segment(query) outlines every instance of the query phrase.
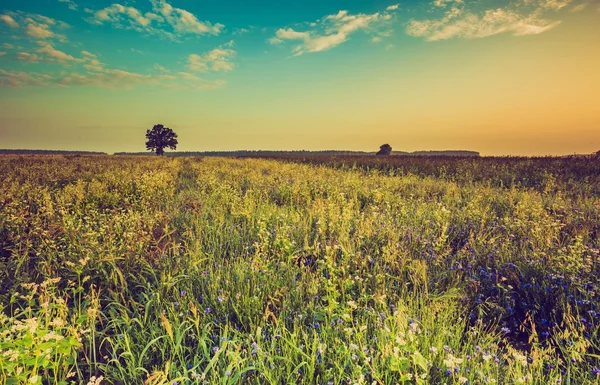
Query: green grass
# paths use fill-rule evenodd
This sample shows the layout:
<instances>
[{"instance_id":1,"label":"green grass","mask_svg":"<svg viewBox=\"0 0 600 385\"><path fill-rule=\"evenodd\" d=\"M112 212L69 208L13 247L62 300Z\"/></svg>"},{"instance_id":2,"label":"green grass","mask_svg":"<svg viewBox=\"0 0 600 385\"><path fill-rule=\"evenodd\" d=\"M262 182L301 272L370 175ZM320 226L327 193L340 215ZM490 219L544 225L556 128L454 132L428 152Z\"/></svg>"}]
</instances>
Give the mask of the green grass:
<instances>
[{"instance_id":1,"label":"green grass","mask_svg":"<svg viewBox=\"0 0 600 385\"><path fill-rule=\"evenodd\" d=\"M2 156L0 166L0 384L144 384L484 384L599 384L600 263L600 200L594 180L537 165L533 172L553 186L502 185L490 175L483 180L447 178L436 175L399 175L358 167L353 169L252 159L127 157ZM505 179L513 171L515 181L526 165L499 163Z\"/></svg>"}]
</instances>

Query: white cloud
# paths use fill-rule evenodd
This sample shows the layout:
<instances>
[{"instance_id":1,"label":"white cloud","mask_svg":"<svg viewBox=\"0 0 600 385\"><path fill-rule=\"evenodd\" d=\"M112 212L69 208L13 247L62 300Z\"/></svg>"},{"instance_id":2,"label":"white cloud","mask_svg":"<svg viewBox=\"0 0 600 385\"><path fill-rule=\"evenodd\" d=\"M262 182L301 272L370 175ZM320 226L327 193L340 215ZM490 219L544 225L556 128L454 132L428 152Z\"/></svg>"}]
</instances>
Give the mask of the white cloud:
<instances>
[{"instance_id":1,"label":"white cloud","mask_svg":"<svg viewBox=\"0 0 600 385\"><path fill-rule=\"evenodd\" d=\"M162 15L169 24L173 27L176 32L195 34L211 34L218 35L222 30L224 26L221 24L212 24L208 21L204 22L199 21L193 14L185 10L171 6L166 0L151 0L154 10Z\"/></svg>"},{"instance_id":2,"label":"white cloud","mask_svg":"<svg viewBox=\"0 0 600 385\"><path fill-rule=\"evenodd\" d=\"M69 9L73 10L77 10L78 8L77 4L72 0L57 0L62 3L66 3L67 4Z\"/></svg>"},{"instance_id":3,"label":"white cloud","mask_svg":"<svg viewBox=\"0 0 600 385\"><path fill-rule=\"evenodd\" d=\"M463 3L463 0L434 0L433 4L434 6L443 8L447 6L448 4L453 3L459 3L459 4Z\"/></svg>"},{"instance_id":4,"label":"white cloud","mask_svg":"<svg viewBox=\"0 0 600 385\"><path fill-rule=\"evenodd\" d=\"M18 52L16 56L17 60L21 61L22 62L35 63L39 62L38 56L35 54L33 54L25 52Z\"/></svg>"},{"instance_id":5,"label":"white cloud","mask_svg":"<svg viewBox=\"0 0 600 385\"><path fill-rule=\"evenodd\" d=\"M132 29L140 32L144 31L150 33L159 33L159 31L154 29L151 25L154 21L161 22L165 19L155 13L149 12L143 13L134 7L130 7L115 3L103 9L94 12L92 19L87 19L95 24L100 24L109 23L114 25L115 27L123 29Z\"/></svg>"},{"instance_id":6,"label":"white cloud","mask_svg":"<svg viewBox=\"0 0 600 385\"><path fill-rule=\"evenodd\" d=\"M153 68L159 71L159 72L168 73L170 72L167 68L163 66L158 64L154 64Z\"/></svg>"},{"instance_id":7,"label":"white cloud","mask_svg":"<svg viewBox=\"0 0 600 385\"><path fill-rule=\"evenodd\" d=\"M399 4L393 4L395 5L391 5L386 8L386 11L394 11L399 9Z\"/></svg>"},{"instance_id":8,"label":"white cloud","mask_svg":"<svg viewBox=\"0 0 600 385\"><path fill-rule=\"evenodd\" d=\"M0 20L7 24L9 27L14 28L18 28L19 26L19 24L9 15L4 14L0 15Z\"/></svg>"},{"instance_id":9,"label":"white cloud","mask_svg":"<svg viewBox=\"0 0 600 385\"><path fill-rule=\"evenodd\" d=\"M308 32L298 32L292 29L293 28L289 28L287 29L281 29L277 30L276 35L277 38L283 40L291 40L295 39L304 40L310 40L310 33Z\"/></svg>"},{"instance_id":10,"label":"white cloud","mask_svg":"<svg viewBox=\"0 0 600 385\"><path fill-rule=\"evenodd\" d=\"M501 8L484 10L481 14L460 8L452 7L441 19L413 20L408 24L406 31L410 36L423 37L430 41L443 40L453 38L465 38L469 39L486 37L504 33L510 33L517 36L540 34L557 26L561 21L545 20L538 11L526 13L520 12L516 9Z\"/></svg>"},{"instance_id":11,"label":"white cloud","mask_svg":"<svg viewBox=\"0 0 600 385\"><path fill-rule=\"evenodd\" d=\"M41 86L48 85L51 78L49 75L37 73L27 73L20 71L7 71L0 68L0 86L11 87L36 86Z\"/></svg>"},{"instance_id":12,"label":"white cloud","mask_svg":"<svg viewBox=\"0 0 600 385\"><path fill-rule=\"evenodd\" d=\"M83 86L116 89L130 89L136 86L153 86L182 89L204 90L217 88L225 84L225 80L209 80L201 78L194 74L183 72L172 74L149 75L116 69L106 68L103 64L98 65L83 65L85 71L62 72L55 75L43 74L35 72L9 71L0 68L0 86L7 87L30 87L34 86L57 87L68 87Z\"/></svg>"},{"instance_id":13,"label":"white cloud","mask_svg":"<svg viewBox=\"0 0 600 385\"><path fill-rule=\"evenodd\" d=\"M498 3L493 0L477 2L477 8L469 6L473 3L462 0L432 0L433 12L437 8L447 8L441 17L422 20L411 20L408 24L406 30L407 34L424 38L430 41L441 40L453 38L465 38L469 39L486 37L505 33L519 36L540 34L554 28L560 24L561 20L557 19L558 11L569 9L573 12L582 10L587 2L576 4L577 0L513 0L498 8ZM493 4L493 8L485 8L485 4Z\"/></svg>"},{"instance_id":14,"label":"white cloud","mask_svg":"<svg viewBox=\"0 0 600 385\"><path fill-rule=\"evenodd\" d=\"M198 35L209 34L217 35L221 33L224 27L222 24L213 24L207 21L201 21L193 14L186 10L174 7L165 0L150 0L152 7L152 12L147 12L143 13L136 8L115 3L108 7L97 11L89 11L94 14L88 21L95 24L100 24L109 23L117 28L134 30L162 36L167 38L174 39L179 35L194 34ZM167 31L160 28L170 26L174 32Z\"/></svg>"},{"instance_id":15,"label":"white cloud","mask_svg":"<svg viewBox=\"0 0 600 385\"><path fill-rule=\"evenodd\" d=\"M237 54L233 49L225 49L221 47L215 49L214 49L207 53L202 55L192 54L188 56L188 62L187 69L191 71L203 72L214 71L220 71L227 72L232 70L236 65L230 60Z\"/></svg>"},{"instance_id":16,"label":"white cloud","mask_svg":"<svg viewBox=\"0 0 600 385\"><path fill-rule=\"evenodd\" d=\"M28 24L25 31L27 35L33 38L39 39L43 39L50 38L55 36L54 32L51 31L48 25L44 24L39 24L32 21L30 24Z\"/></svg>"},{"instance_id":17,"label":"white cloud","mask_svg":"<svg viewBox=\"0 0 600 385\"><path fill-rule=\"evenodd\" d=\"M540 8L557 11L561 9L566 7L575 0L523 0L524 4L532 5L536 5L540 7Z\"/></svg>"},{"instance_id":18,"label":"white cloud","mask_svg":"<svg viewBox=\"0 0 600 385\"><path fill-rule=\"evenodd\" d=\"M590 4L591 3L583 3L576 5L571 8L570 11L573 12L578 12L582 11L587 8Z\"/></svg>"},{"instance_id":19,"label":"white cloud","mask_svg":"<svg viewBox=\"0 0 600 385\"><path fill-rule=\"evenodd\" d=\"M392 17L388 12L369 14L358 14L354 15L350 14L345 10L341 10L336 14L328 15L314 23L309 24L312 29L307 31L298 31L292 28L281 28L276 31L275 36L269 39L270 44L281 44L286 41L290 41L298 40L299 42L293 49L294 55L297 56L309 52L319 52L331 49L347 41L352 34L361 30L367 33L373 33L377 27L390 20Z\"/></svg>"},{"instance_id":20,"label":"white cloud","mask_svg":"<svg viewBox=\"0 0 600 385\"><path fill-rule=\"evenodd\" d=\"M249 33L256 29L256 27L255 26L251 26L247 28L237 28L233 31L233 35L241 35Z\"/></svg>"},{"instance_id":21,"label":"white cloud","mask_svg":"<svg viewBox=\"0 0 600 385\"><path fill-rule=\"evenodd\" d=\"M66 41L66 35L57 32L57 29L66 29L70 25L52 18L37 14L31 14L19 11L16 12L9 12L5 15L0 15L0 19L13 28L18 28L27 37L38 40L55 39L62 41Z\"/></svg>"},{"instance_id":22,"label":"white cloud","mask_svg":"<svg viewBox=\"0 0 600 385\"><path fill-rule=\"evenodd\" d=\"M79 59L72 56L54 48L51 44L45 44L36 50L36 52L42 55L46 60L50 62L54 62L63 64L72 63L79 63L84 61L84 59Z\"/></svg>"}]
</instances>

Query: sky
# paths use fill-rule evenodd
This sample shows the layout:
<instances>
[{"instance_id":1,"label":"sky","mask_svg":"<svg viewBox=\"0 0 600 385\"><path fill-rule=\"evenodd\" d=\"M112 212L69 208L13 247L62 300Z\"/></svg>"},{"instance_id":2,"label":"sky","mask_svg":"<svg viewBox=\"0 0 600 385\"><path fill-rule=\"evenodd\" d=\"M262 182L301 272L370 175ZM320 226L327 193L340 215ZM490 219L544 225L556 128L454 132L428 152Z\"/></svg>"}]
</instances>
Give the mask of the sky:
<instances>
[{"instance_id":1,"label":"sky","mask_svg":"<svg viewBox=\"0 0 600 385\"><path fill-rule=\"evenodd\" d=\"M106 152L145 151L145 132L156 124L163 124L179 134L178 151L267 150L353 150L376 151L383 142L400 151L435 150L473 150L485 155L559 155L600 151L600 0L372 0L292 0L2 0L0 10L0 148L85 150Z\"/></svg>"}]
</instances>

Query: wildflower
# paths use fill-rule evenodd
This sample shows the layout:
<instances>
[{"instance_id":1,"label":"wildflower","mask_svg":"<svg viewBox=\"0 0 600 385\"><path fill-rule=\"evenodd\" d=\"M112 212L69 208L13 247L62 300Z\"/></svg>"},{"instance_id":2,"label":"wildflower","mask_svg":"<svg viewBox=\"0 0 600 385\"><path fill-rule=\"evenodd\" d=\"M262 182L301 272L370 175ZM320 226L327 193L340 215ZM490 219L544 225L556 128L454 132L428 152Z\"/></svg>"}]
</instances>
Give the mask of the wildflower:
<instances>
[{"instance_id":1,"label":"wildflower","mask_svg":"<svg viewBox=\"0 0 600 385\"><path fill-rule=\"evenodd\" d=\"M102 380L105 378L102 376L97 377L93 376L92 376L88 382L87 385L100 385Z\"/></svg>"}]
</instances>

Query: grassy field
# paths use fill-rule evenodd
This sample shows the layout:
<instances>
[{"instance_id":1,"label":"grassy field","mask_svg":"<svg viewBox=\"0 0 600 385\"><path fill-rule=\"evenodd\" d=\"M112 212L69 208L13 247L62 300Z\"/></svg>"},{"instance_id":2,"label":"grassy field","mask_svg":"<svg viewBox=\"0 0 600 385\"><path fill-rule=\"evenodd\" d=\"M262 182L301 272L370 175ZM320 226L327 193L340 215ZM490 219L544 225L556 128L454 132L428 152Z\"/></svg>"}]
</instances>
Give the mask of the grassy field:
<instances>
[{"instance_id":1,"label":"grassy field","mask_svg":"<svg viewBox=\"0 0 600 385\"><path fill-rule=\"evenodd\" d=\"M260 159L124 157L104 156L4 156L0 158L0 384L409 384L600 384L600 164L588 159L389 159L340 161L323 159L309 164Z\"/></svg>"}]
</instances>

